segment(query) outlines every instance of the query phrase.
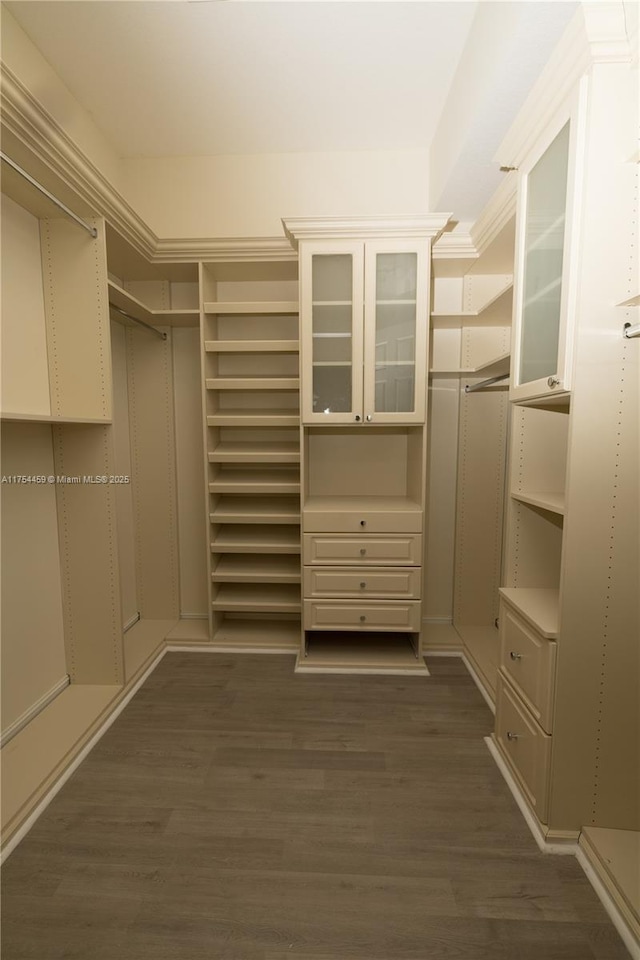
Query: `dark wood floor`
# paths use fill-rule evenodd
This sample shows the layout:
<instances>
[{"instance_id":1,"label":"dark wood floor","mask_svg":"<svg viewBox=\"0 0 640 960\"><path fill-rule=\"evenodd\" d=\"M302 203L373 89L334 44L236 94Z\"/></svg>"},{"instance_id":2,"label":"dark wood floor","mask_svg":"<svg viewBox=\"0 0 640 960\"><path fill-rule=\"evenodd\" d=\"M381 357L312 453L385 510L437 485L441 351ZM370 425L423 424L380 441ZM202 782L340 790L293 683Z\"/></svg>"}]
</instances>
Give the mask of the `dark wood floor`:
<instances>
[{"instance_id":1,"label":"dark wood floor","mask_svg":"<svg viewBox=\"0 0 640 960\"><path fill-rule=\"evenodd\" d=\"M294 675L292 657L172 654L167 656L4 865L2 960L446 960L627 960L628 955L575 859L540 854L483 741L493 718L459 660L431 659L432 678Z\"/></svg>"}]
</instances>

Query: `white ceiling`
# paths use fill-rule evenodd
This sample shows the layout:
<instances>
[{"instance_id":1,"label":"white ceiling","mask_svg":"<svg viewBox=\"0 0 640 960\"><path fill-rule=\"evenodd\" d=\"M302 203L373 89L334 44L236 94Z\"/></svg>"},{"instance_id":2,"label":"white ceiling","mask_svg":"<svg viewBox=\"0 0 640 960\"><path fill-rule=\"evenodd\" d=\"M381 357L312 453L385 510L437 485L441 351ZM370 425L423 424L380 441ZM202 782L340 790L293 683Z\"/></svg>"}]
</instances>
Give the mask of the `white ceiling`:
<instances>
[{"instance_id":1,"label":"white ceiling","mask_svg":"<svg viewBox=\"0 0 640 960\"><path fill-rule=\"evenodd\" d=\"M425 149L430 145L478 3L474 2L183 2L116 2L101 0L17 2L6 5L77 99L82 103L122 157L315 151Z\"/></svg>"}]
</instances>

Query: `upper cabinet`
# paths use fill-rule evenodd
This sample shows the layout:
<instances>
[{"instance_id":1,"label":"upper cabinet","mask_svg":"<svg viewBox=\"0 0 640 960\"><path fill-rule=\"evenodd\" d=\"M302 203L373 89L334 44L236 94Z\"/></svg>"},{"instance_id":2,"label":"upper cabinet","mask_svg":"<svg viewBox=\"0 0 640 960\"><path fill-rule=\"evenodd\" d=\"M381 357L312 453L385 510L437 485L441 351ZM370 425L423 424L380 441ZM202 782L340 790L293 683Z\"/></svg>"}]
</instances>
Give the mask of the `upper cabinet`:
<instances>
[{"instance_id":1,"label":"upper cabinet","mask_svg":"<svg viewBox=\"0 0 640 960\"><path fill-rule=\"evenodd\" d=\"M422 218L422 229L401 237L401 221L394 221L393 236L385 235L384 221L378 236L370 223L360 237L353 221L347 239L340 224L336 224L336 238L327 235L331 227L321 220L322 228L299 231L300 221L287 221L287 231L300 245L301 385L302 419L305 424L413 424L425 421L430 269L430 243L446 223L447 216Z\"/></svg>"},{"instance_id":2,"label":"upper cabinet","mask_svg":"<svg viewBox=\"0 0 640 960\"><path fill-rule=\"evenodd\" d=\"M512 365L511 400L523 400L571 390L575 302L576 245L578 233L580 174L576 160L582 125L580 97L576 97L530 154L519 172L518 216L514 300L514 361Z\"/></svg>"}]
</instances>

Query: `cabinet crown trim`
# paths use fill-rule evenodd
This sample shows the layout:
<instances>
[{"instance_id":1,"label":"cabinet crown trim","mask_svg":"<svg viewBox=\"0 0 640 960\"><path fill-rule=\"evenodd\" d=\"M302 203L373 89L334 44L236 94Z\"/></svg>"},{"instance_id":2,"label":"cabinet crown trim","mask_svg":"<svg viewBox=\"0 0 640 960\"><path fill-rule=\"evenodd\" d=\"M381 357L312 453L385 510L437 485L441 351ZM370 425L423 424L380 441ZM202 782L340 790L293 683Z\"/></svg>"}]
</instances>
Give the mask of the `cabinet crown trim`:
<instances>
[{"instance_id":1,"label":"cabinet crown trim","mask_svg":"<svg viewBox=\"0 0 640 960\"><path fill-rule=\"evenodd\" d=\"M319 218L286 218L282 220L285 233L295 248L301 240L320 240L351 239L358 240L401 238L430 239L435 240L442 232L453 215L449 213L435 213L417 216L395 216L348 218L323 217Z\"/></svg>"}]
</instances>

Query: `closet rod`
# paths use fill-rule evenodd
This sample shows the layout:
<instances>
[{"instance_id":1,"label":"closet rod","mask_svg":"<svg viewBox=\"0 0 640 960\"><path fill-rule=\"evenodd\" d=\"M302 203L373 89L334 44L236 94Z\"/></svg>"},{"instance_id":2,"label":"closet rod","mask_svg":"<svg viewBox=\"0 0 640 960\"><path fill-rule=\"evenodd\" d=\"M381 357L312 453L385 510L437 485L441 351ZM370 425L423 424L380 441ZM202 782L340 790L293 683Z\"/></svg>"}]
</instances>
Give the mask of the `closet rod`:
<instances>
[{"instance_id":1,"label":"closet rod","mask_svg":"<svg viewBox=\"0 0 640 960\"><path fill-rule=\"evenodd\" d=\"M640 336L640 324L633 325L629 323L625 323L623 331L624 338L634 338Z\"/></svg>"},{"instance_id":2,"label":"closet rod","mask_svg":"<svg viewBox=\"0 0 640 960\"><path fill-rule=\"evenodd\" d=\"M98 234L97 229L86 222L82 219L66 206L63 202L59 200L29 174L3 152L0 152L0 158L10 166L21 176L29 182L75 222L89 233L95 239Z\"/></svg>"},{"instance_id":3,"label":"closet rod","mask_svg":"<svg viewBox=\"0 0 640 960\"><path fill-rule=\"evenodd\" d=\"M110 302L110 308L118 313L128 320L143 327L156 335L165 341L167 337L166 332L160 331L155 327L143 321L136 318L122 310L121 308Z\"/></svg>"},{"instance_id":4,"label":"closet rod","mask_svg":"<svg viewBox=\"0 0 640 960\"><path fill-rule=\"evenodd\" d=\"M465 385L465 393L469 393L477 391L498 382L510 378L508 373L484 380L479 383L471 385Z\"/></svg>"}]
</instances>

